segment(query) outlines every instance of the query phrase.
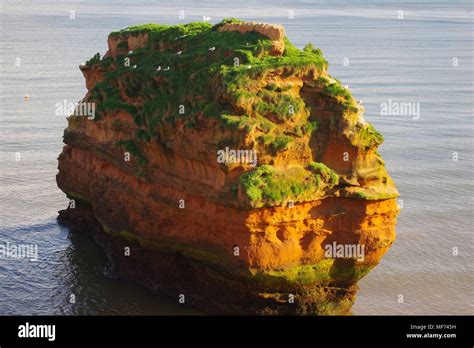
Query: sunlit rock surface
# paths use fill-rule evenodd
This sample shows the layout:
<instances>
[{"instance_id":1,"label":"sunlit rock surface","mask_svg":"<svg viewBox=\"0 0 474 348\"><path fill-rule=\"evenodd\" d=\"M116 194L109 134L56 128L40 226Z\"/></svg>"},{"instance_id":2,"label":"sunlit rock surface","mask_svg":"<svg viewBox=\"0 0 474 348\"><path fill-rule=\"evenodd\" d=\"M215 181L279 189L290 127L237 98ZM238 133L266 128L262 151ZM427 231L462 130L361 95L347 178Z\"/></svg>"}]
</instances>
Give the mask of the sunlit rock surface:
<instances>
[{"instance_id":1,"label":"sunlit rock surface","mask_svg":"<svg viewBox=\"0 0 474 348\"><path fill-rule=\"evenodd\" d=\"M81 67L88 91L82 102L95 106L95 118L71 115L64 136L65 147L59 157L58 185L75 204L60 212L59 220L77 230L93 234L110 259L112 273L117 277L130 280L211 313L308 314L343 314L349 311L355 299L356 283L376 265L395 239L397 191L376 149L384 139L363 117L364 110L345 87L327 73L328 64L319 49L309 44L302 50L296 48L285 38L282 26L239 21L232 18L214 26L204 23L170 26L152 24L133 27L109 34L109 51L102 57L97 55Z\"/></svg>"}]
</instances>

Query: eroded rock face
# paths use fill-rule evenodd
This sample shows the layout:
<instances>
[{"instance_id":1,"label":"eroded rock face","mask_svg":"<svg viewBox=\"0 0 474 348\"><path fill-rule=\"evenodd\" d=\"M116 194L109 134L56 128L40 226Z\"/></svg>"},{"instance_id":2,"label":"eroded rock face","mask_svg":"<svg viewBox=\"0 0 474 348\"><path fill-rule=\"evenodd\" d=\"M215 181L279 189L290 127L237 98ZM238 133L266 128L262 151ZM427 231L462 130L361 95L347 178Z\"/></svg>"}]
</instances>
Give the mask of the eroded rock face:
<instances>
[{"instance_id":1,"label":"eroded rock face","mask_svg":"<svg viewBox=\"0 0 474 348\"><path fill-rule=\"evenodd\" d=\"M133 27L109 35L109 50L101 60L97 56L82 67L88 90L83 102L96 103L97 112L95 120L72 115L64 135L65 147L59 157L58 186L76 202L76 208L60 212L60 220L94 235L107 252L116 275L139 283L175 298L184 293L187 301L205 311L219 313L258 313L343 314L349 310L355 298L356 282L374 267L395 239L395 226L398 210L395 199L398 194L376 150L383 139L363 118L363 109L345 88L327 74L327 64L320 51L308 45L303 51L284 43L283 27L231 20L212 26L201 22L171 27L155 25ZM130 257L122 252L127 245L132 248Z\"/></svg>"},{"instance_id":2,"label":"eroded rock face","mask_svg":"<svg viewBox=\"0 0 474 348\"><path fill-rule=\"evenodd\" d=\"M272 43L272 48L269 52L269 54L274 55L279 55L283 54L284 50L284 28L280 25L276 25L260 23L252 22L238 22L234 22L224 23L216 29L221 32L228 31L236 31L241 33L252 32L256 32L270 39Z\"/></svg>"}]
</instances>

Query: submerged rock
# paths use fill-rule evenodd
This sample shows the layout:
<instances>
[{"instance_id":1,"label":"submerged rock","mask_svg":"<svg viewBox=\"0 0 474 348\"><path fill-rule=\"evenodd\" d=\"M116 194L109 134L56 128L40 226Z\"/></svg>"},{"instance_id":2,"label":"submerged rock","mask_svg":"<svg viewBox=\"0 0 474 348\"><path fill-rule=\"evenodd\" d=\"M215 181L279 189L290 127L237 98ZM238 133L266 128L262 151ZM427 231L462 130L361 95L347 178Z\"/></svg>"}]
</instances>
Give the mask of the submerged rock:
<instances>
[{"instance_id":1,"label":"submerged rock","mask_svg":"<svg viewBox=\"0 0 474 348\"><path fill-rule=\"evenodd\" d=\"M232 19L213 26L207 23L168 26L152 24L132 27L109 34L107 53L101 58L99 53L81 67L88 91L82 102L96 105L94 119L71 114L64 135L65 147L59 157L58 186L76 203L60 213L60 220L80 230L92 233L105 249L115 276L130 280L211 313L312 314L343 314L348 312L354 300L358 281L376 265L395 239L395 226L398 210L395 200L398 194L376 149L384 139L363 117L363 109L341 83L327 74L328 65L321 52L310 44L300 51L286 39L281 26L244 22Z\"/></svg>"}]
</instances>

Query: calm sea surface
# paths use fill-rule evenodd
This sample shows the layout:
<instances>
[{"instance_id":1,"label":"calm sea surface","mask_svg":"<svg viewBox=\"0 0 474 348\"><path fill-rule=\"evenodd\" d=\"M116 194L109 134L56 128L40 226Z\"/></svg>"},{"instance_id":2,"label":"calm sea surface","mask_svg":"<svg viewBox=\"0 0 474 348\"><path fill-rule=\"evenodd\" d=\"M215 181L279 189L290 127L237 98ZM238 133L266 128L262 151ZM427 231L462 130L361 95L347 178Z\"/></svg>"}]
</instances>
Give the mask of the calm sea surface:
<instances>
[{"instance_id":1,"label":"calm sea surface","mask_svg":"<svg viewBox=\"0 0 474 348\"><path fill-rule=\"evenodd\" d=\"M89 239L73 234L56 223L57 211L66 207L68 201L56 185L57 157L61 150L66 117L55 115L55 104L64 100L76 103L86 92L84 80L77 66L98 52L105 53L108 32L132 25L150 22L172 24L202 20L203 15L211 17L213 23L227 16L283 24L290 40L301 48L310 41L321 48L330 64L330 72L349 87L357 99L363 99L367 118L386 137L380 151L399 190L403 204L397 229L398 239L377 267L361 283L353 314L474 314L473 162L473 50L472 1L434 1L417 4L413 1L258 1L246 2L190 1L186 2L144 1L10 1L0 0L0 185L0 244L38 244L40 261L0 259L0 314L191 314L195 312L168 299L154 296L141 287L108 278L103 251ZM381 116L381 102L419 102L421 116ZM75 305L68 303L71 293L77 297ZM179 10L185 10L185 20L178 19ZM22 99L25 95L31 96L27 103ZM289 19L289 11L293 11L295 18ZM453 153L457 153L458 161L453 161ZM403 303L398 303L399 295L403 295Z\"/></svg>"}]
</instances>

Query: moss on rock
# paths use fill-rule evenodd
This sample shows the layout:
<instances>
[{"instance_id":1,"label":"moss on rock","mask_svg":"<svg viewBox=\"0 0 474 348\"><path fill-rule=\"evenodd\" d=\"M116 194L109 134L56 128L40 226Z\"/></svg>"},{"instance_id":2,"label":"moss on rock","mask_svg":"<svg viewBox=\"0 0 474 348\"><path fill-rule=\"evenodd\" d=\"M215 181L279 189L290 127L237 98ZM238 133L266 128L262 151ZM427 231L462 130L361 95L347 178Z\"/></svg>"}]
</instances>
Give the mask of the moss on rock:
<instances>
[{"instance_id":1,"label":"moss on rock","mask_svg":"<svg viewBox=\"0 0 474 348\"><path fill-rule=\"evenodd\" d=\"M270 165L263 165L256 168L241 175L239 181L240 189L250 202L251 206L258 208L258 207L278 205L285 205L288 201L299 202L309 201L317 199L324 195L325 192L335 186L338 180L336 174L327 167L322 164L313 164L310 170L297 166L281 169L276 168Z\"/></svg>"}]
</instances>

